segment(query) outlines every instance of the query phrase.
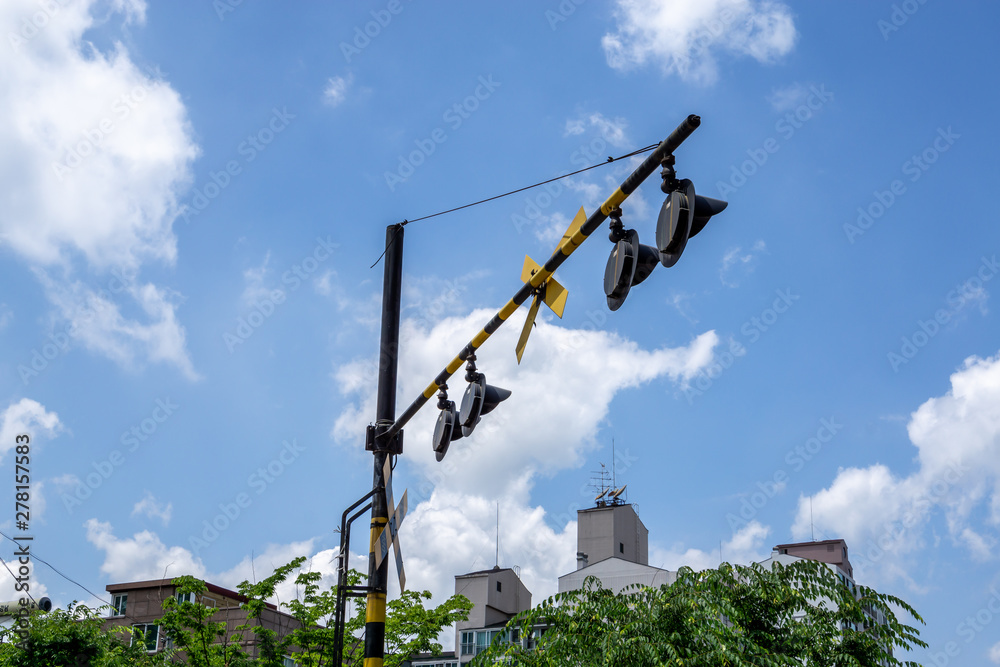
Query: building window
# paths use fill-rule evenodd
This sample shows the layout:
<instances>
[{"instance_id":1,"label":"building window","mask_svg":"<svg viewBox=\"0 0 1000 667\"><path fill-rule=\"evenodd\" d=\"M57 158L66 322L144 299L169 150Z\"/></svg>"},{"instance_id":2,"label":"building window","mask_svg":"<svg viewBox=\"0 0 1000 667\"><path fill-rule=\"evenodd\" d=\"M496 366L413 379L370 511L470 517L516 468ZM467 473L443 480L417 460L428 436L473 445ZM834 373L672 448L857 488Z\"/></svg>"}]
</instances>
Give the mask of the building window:
<instances>
[{"instance_id":1,"label":"building window","mask_svg":"<svg viewBox=\"0 0 1000 667\"><path fill-rule=\"evenodd\" d=\"M501 592L502 588L501 587L501 583L502 582L498 581L496 583L496 588L497 592Z\"/></svg>"},{"instance_id":2,"label":"building window","mask_svg":"<svg viewBox=\"0 0 1000 667\"><path fill-rule=\"evenodd\" d=\"M619 545L619 552L623 554L624 552L624 544L620 542Z\"/></svg>"},{"instance_id":3,"label":"building window","mask_svg":"<svg viewBox=\"0 0 1000 667\"><path fill-rule=\"evenodd\" d=\"M487 649L497 636L503 634L504 630L475 631L475 647L474 654L477 655Z\"/></svg>"},{"instance_id":4,"label":"building window","mask_svg":"<svg viewBox=\"0 0 1000 667\"><path fill-rule=\"evenodd\" d=\"M202 604L207 607L214 608L216 607L216 602L214 599L207 597L202 597Z\"/></svg>"},{"instance_id":5,"label":"building window","mask_svg":"<svg viewBox=\"0 0 1000 667\"><path fill-rule=\"evenodd\" d=\"M297 662L290 656L284 656L282 664L283 667L299 667Z\"/></svg>"},{"instance_id":6,"label":"building window","mask_svg":"<svg viewBox=\"0 0 1000 667\"><path fill-rule=\"evenodd\" d=\"M195 603L195 593L193 592L184 593L178 592L176 595L177 602L180 604L186 602Z\"/></svg>"},{"instance_id":7,"label":"building window","mask_svg":"<svg viewBox=\"0 0 1000 667\"><path fill-rule=\"evenodd\" d=\"M467 632L463 631L461 635L461 655L470 655L474 654L475 646L475 632Z\"/></svg>"},{"instance_id":8,"label":"building window","mask_svg":"<svg viewBox=\"0 0 1000 667\"><path fill-rule=\"evenodd\" d=\"M113 596L112 611L112 616L123 616L126 614L127 594L121 594Z\"/></svg>"},{"instance_id":9,"label":"building window","mask_svg":"<svg viewBox=\"0 0 1000 667\"><path fill-rule=\"evenodd\" d=\"M155 624L136 624L132 626L133 634L131 646L144 645L147 652L155 652L158 647L158 632L159 626Z\"/></svg>"}]
</instances>

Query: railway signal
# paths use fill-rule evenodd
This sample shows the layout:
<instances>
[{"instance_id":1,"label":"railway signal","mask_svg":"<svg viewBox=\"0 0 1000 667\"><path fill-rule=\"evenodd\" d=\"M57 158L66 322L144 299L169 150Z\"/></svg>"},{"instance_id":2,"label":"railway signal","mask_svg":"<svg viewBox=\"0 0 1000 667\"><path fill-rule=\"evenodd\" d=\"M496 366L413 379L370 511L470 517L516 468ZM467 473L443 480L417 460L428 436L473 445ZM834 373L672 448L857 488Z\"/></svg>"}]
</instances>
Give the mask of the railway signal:
<instances>
[{"instance_id":1,"label":"railway signal","mask_svg":"<svg viewBox=\"0 0 1000 667\"><path fill-rule=\"evenodd\" d=\"M696 194L694 185L689 179L677 180L673 166L673 155L667 155L663 161L663 183L661 188L667 195L660 210L655 231L655 246L640 244L637 231L623 228L621 208L617 208L609 213L611 231L608 238L615 244L605 269L604 287L609 309L615 311L621 307L632 286L639 284L646 279L658 263L668 268L675 265L684 251L690 238L702 231L712 217L726 209L728 202Z\"/></svg>"}]
</instances>

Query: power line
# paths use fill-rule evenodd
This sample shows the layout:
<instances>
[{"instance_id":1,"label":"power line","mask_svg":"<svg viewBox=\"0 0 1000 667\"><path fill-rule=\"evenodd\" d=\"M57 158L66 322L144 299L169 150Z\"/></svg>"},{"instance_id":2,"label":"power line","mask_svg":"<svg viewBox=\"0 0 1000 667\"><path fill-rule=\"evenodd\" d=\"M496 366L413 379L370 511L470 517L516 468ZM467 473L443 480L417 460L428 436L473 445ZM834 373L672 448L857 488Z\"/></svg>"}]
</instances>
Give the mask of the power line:
<instances>
[{"instance_id":1,"label":"power line","mask_svg":"<svg viewBox=\"0 0 1000 667\"><path fill-rule=\"evenodd\" d=\"M0 557L0 562L6 570L10 573L13 580L17 582L17 578L10 569L5 561ZM31 601L37 603L35 599L28 591L24 591L25 593Z\"/></svg>"},{"instance_id":2,"label":"power line","mask_svg":"<svg viewBox=\"0 0 1000 667\"><path fill-rule=\"evenodd\" d=\"M534 188L597 168L624 159L653 150L660 144L656 143L617 157L609 156L606 161L599 163L571 172L497 195L428 215L412 219L405 219L397 224L404 226L411 223L429 219L485 203ZM395 234L383 252L370 268L374 268L384 256L388 249L395 240Z\"/></svg>"},{"instance_id":3,"label":"power line","mask_svg":"<svg viewBox=\"0 0 1000 667\"><path fill-rule=\"evenodd\" d=\"M85 591L95 599L103 603L108 604L108 602L97 595L78 582L67 576L47 561L42 558L33 550L29 556L33 560L39 561L47 566L57 574L66 580ZM0 530L0 536L9 540L17 544L17 541L4 533ZM3 563L5 568L7 563ZM133 616L131 619L136 620ZM6 569L10 572L9 568ZM13 573L11 573L13 578Z\"/></svg>"}]
</instances>

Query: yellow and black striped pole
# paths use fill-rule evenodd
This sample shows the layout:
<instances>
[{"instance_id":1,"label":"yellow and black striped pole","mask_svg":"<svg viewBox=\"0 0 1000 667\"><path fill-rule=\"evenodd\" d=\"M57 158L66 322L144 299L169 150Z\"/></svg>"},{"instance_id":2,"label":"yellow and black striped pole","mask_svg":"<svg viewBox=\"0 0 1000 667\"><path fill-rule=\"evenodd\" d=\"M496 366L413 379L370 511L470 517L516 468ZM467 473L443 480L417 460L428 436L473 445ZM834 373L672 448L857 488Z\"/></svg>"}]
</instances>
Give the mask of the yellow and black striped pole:
<instances>
[{"instance_id":1,"label":"yellow and black striped pole","mask_svg":"<svg viewBox=\"0 0 1000 667\"><path fill-rule=\"evenodd\" d=\"M387 226L380 345L375 431L373 487L375 491L372 501L368 586L363 667L383 667L384 649L388 559L376 568L374 553L378 547L377 538L387 523L390 509L387 505L385 491L384 467L388 456L396 453L393 436L382 437L385 431L393 425L395 410L401 289L403 240L404 233L402 224Z\"/></svg>"},{"instance_id":2,"label":"yellow and black striped pole","mask_svg":"<svg viewBox=\"0 0 1000 667\"><path fill-rule=\"evenodd\" d=\"M393 437L446 382L463 364L555 271L607 218L638 186L660 166L663 159L674 151L700 124L700 117L691 114L624 180L616 191L568 238L564 238L552 255L545 263L492 318L439 374L418 397L382 435L387 440Z\"/></svg>"}]
</instances>

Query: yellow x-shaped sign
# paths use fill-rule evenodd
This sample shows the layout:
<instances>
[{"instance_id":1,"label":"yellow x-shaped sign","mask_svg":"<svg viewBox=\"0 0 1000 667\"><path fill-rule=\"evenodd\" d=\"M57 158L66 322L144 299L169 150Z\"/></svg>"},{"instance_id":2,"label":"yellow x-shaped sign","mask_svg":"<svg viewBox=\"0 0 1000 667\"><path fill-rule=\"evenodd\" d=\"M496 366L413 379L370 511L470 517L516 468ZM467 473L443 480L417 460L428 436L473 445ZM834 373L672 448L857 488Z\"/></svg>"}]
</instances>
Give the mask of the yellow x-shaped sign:
<instances>
[{"instance_id":1,"label":"yellow x-shaped sign","mask_svg":"<svg viewBox=\"0 0 1000 667\"><path fill-rule=\"evenodd\" d=\"M515 349L518 363L520 363L530 332L536 318L540 305L543 301L558 317L562 318L568 295L568 290L552 277L548 277L537 289L528 311L527 317ZM557 252L561 251L564 246L569 242L587 219L584 209L581 207L561 239ZM528 283L536 273L543 268L527 255L522 268L521 278L522 282Z\"/></svg>"}]
</instances>

